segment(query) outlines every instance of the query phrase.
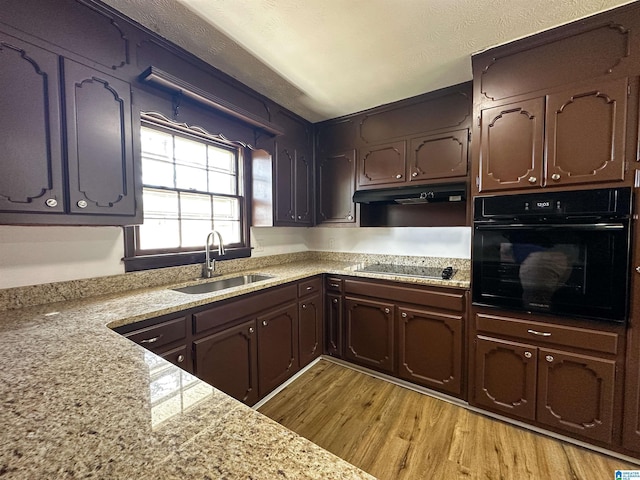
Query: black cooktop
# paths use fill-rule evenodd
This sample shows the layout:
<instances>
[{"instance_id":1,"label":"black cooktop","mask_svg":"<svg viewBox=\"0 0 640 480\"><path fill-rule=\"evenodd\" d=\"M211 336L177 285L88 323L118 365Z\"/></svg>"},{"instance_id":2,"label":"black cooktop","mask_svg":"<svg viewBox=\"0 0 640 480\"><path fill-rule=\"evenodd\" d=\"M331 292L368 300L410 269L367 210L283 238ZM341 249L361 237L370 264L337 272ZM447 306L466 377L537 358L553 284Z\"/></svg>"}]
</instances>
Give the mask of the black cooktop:
<instances>
[{"instance_id":1,"label":"black cooktop","mask_svg":"<svg viewBox=\"0 0 640 480\"><path fill-rule=\"evenodd\" d=\"M356 271L390 274L396 275L420 277L424 278L443 279L447 280L452 278L457 271L450 266L445 268L440 267L418 266L391 264L370 264L366 265L357 266Z\"/></svg>"}]
</instances>

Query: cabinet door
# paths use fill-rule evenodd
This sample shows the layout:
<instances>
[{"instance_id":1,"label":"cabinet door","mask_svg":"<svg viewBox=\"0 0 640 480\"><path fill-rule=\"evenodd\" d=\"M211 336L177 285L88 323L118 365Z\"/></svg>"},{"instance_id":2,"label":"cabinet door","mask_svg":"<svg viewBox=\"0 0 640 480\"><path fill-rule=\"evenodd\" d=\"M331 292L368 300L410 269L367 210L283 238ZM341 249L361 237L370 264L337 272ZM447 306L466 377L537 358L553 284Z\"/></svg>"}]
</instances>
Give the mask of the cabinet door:
<instances>
[{"instance_id":1,"label":"cabinet door","mask_svg":"<svg viewBox=\"0 0 640 480\"><path fill-rule=\"evenodd\" d=\"M351 150L337 153L321 154L318 163L318 223L355 223L356 219L353 197L355 184L355 150Z\"/></svg>"},{"instance_id":2,"label":"cabinet door","mask_svg":"<svg viewBox=\"0 0 640 480\"><path fill-rule=\"evenodd\" d=\"M632 450L636 452L640 452L640 340L638 328L634 325L627 331L627 358L626 371L625 392L624 396L625 400L623 422L623 447ZM632 311L640 312L639 308ZM634 291L634 296L638 295Z\"/></svg>"},{"instance_id":3,"label":"cabinet door","mask_svg":"<svg viewBox=\"0 0 640 480\"><path fill-rule=\"evenodd\" d=\"M295 222L295 187L294 183L295 179L295 149L276 141L275 146L276 151L275 162L275 189L274 194L275 200L274 213L274 217L276 224L291 224Z\"/></svg>"},{"instance_id":4,"label":"cabinet door","mask_svg":"<svg viewBox=\"0 0 640 480\"><path fill-rule=\"evenodd\" d=\"M69 189L70 213L96 215L135 215L133 139L131 101L131 96L129 84L72 61L64 59L64 71Z\"/></svg>"},{"instance_id":5,"label":"cabinet door","mask_svg":"<svg viewBox=\"0 0 640 480\"><path fill-rule=\"evenodd\" d=\"M479 186L481 192L510 189L522 189L542 186L543 177L544 100L539 98L521 102L483 110L481 114L481 124Z\"/></svg>"},{"instance_id":6,"label":"cabinet door","mask_svg":"<svg viewBox=\"0 0 640 480\"><path fill-rule=\"evenodd\" d=\"M327 293L326 298L326 319L325 321L326 353L337 358L341 358L343 354L342 346L343 340L342 335L343 321L342 306L343 308L342 295L340 294Z\"/></svg>"},{"instance_id":7,"label":"cabinet door","mask_svg":"<svg viewBox=\"0 0 640 480\"><path fill-rule=\"evenodd\" d=\"M454 395L461 395L462 353L462 316L446 314L424 310L417 310L406 308L399 308L400 317L398 334L399 340L399 377Z\"/></svg>"},{"instance_id":8,"label":"cabinet door","mask_svg":"<svg viewBox=\"0 0 640 480\"><path fill-rule=\"evenodd\" d=\"M194 342L194 369L196 376L231 396L249 405L253 405L258 399L257 337L255 319L236 326Z\"/></svg>"},{"instance_id":9,"label":"cabinet door","mask_svg":"<svg viewBox=\"0 0 640 480\"><path fill-rule=\"evenodd\" d=\"M418 182L426 180L461 177L466 177L468 169L468 129L441 134L419 137L411 140L409 158L409 181Z\"/></svg>"},{"instance_id":10,"label":"cabinet door","mask_svg":"<svg viewBox=\"0 0 640 480\"><path fill-rule=\"evenodd\" d=\"M322 303L321 296L317 294L303 300L299 302L298 319L299 349L299 358L300 368L308 364L322 353Z\"/></svg>"},{"instance_id":11,"label":"cabinet door","mask_svg":"<svg viewBox=\"0 0 640 480\"><path fill-rule=\"evenodd\" d=\"M298 369L298 304L294 303L265 314L258 317L258 364L260 397L262 397L291 377Z\"/></svg>"},{"instance_id":12,"label":"cabinet door","mask_svg":"<svg viewBox=\"0 0 640 480\"><path fill-rule=\"evenodd\" d=\"M530 420L535 420L535 414L537 355L536 347L529 345L483 337L477 337L476 341L475 362L475 379L473 399L474 404L495 411Z\"/></svg>"},{"instance_id":13,"label":"cabinet door","mask_svg":"<svg viewBox=\"0 0 640 480\"><path fill-rule=\"evenodd\" d=\"M294 195L295 199L295 208L296 224L309 225L313 224L312 208L313 183L313 156L310 149L299 149L296 151L295 164L295 191Z\"/></svg>"},{"instance_id":14,"label":"cabinet door","mask_svg":"<svg viewBox=\"0 0 640 480\"><path fill-rule=\"evenodd\" d=\"M382 186L386 185L392 187L402 183L406 182L406 145L404 141L399 141L360 149L360 153L358 159L358 186L362 186L377 185Z\"/></svg>"},{"instance_id":15,"label":"cabinet door","mask_svg":"<svg viewBox=\"0 0 640 480\"><path fill-rule=\"evenodd\" d=\"M394 372L394 305L391 303L362 299L354 297L345 297L345 346L344 359L390 373Z\"/></svg>"},{"instance_id":16,"label":"cabinet door","mask_svg":"<svg viewBox=\"0 0 640 480\"><path fill-rule=\"evenodd\" d=\"M546 123L546 136L547 185L566 185L624 180L627 101L627 78L581 88L577 87L547 96Z\"/></svg>"},{"instance_id":17,"label":"cabinet door","mask_svg":"<svg viewBox=\"0 0 640 480\"><path fill-rule=\"evenodd\" d=\"M612 439L614 382L615 378L615 361L553 350L540 349L538 363L538 387L537 418L539 422L559 428L593 439L609 443Z\"/></svg>"},{"instance_id":18,"label":"cabinet door","mask_svg":"<svg viewBox=\"0 0 640 480\"><path fill-rule=\"evenodd\" d=\"M0 130L2 149L0 156L3 172L0 178L0 210L18 212L64 212L62 151L60 124L61 120L60 105L60 88L58 70L58 57L54 54L0 33L0 90L4 93L0 98Z\"/></svg>"}]
</instances>

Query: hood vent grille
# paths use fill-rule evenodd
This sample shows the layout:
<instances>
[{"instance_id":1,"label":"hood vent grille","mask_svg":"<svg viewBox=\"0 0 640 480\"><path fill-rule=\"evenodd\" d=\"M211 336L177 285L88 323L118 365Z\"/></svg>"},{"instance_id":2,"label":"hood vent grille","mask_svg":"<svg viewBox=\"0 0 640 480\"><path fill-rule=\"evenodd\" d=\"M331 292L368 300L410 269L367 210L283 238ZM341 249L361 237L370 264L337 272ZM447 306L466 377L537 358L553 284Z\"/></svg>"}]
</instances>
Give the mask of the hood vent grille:
<instances>
[{"instance_id":1,"label":"hood vent grille","mask_svg":"<svg viewBox=\"0 0 640 480\"><path fill-rule=\"evenodd\" d=\"M445 184L414 186L384 189L374 190L360 190L355 192L352 200L356 203L362 203L369 204L373 203L388 204L418 204L442 202L462 202L466 200L467 196L467 188L465 183L456 183L452 184Z\"/></svg>"}]
</instances>

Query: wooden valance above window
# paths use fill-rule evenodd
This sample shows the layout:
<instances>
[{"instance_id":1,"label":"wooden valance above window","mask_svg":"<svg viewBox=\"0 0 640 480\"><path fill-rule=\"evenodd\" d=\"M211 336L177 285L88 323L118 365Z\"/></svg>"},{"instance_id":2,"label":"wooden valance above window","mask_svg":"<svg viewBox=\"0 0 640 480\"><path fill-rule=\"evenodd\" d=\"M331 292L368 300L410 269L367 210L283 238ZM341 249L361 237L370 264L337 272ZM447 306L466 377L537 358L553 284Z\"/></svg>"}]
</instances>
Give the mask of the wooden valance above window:
<instances>
[{"instance_id":1,"label":"wooden valance above window","mask_svg":"<svg viewBox=\"0 0 640 480\"><path fill-rule=\"evenodd\" d=\"M259 129L273 136L277 136L285 134L282 128L268 121L225 100L188 83L176 77L153 66L151 66L138 77L142 81L163 88L175 94L181 95L191 100L230 116L236 119Z\"/></svg>"}]
</instances>

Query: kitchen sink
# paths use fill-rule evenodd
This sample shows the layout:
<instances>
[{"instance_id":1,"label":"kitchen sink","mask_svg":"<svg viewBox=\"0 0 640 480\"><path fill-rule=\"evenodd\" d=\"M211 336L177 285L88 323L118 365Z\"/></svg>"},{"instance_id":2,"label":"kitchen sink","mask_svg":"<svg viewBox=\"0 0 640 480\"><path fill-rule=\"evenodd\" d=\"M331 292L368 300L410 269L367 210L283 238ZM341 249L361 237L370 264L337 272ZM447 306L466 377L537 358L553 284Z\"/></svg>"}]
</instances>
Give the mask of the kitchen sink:
<instances>
[{"instance_id":1,"label":"kitchen sink","mask_svg":"<svg viewBox=\"0 0 640 480\"><path fill-rule=\"evenodd\" d=\"M197 294L214 292L238 286L245 285L274 278L270 276L257 274L249 274L240 276L216 280L205 283L203 283L179 288L171 289L175 291L188 294Z\"/></svg>"}]
</instances>

